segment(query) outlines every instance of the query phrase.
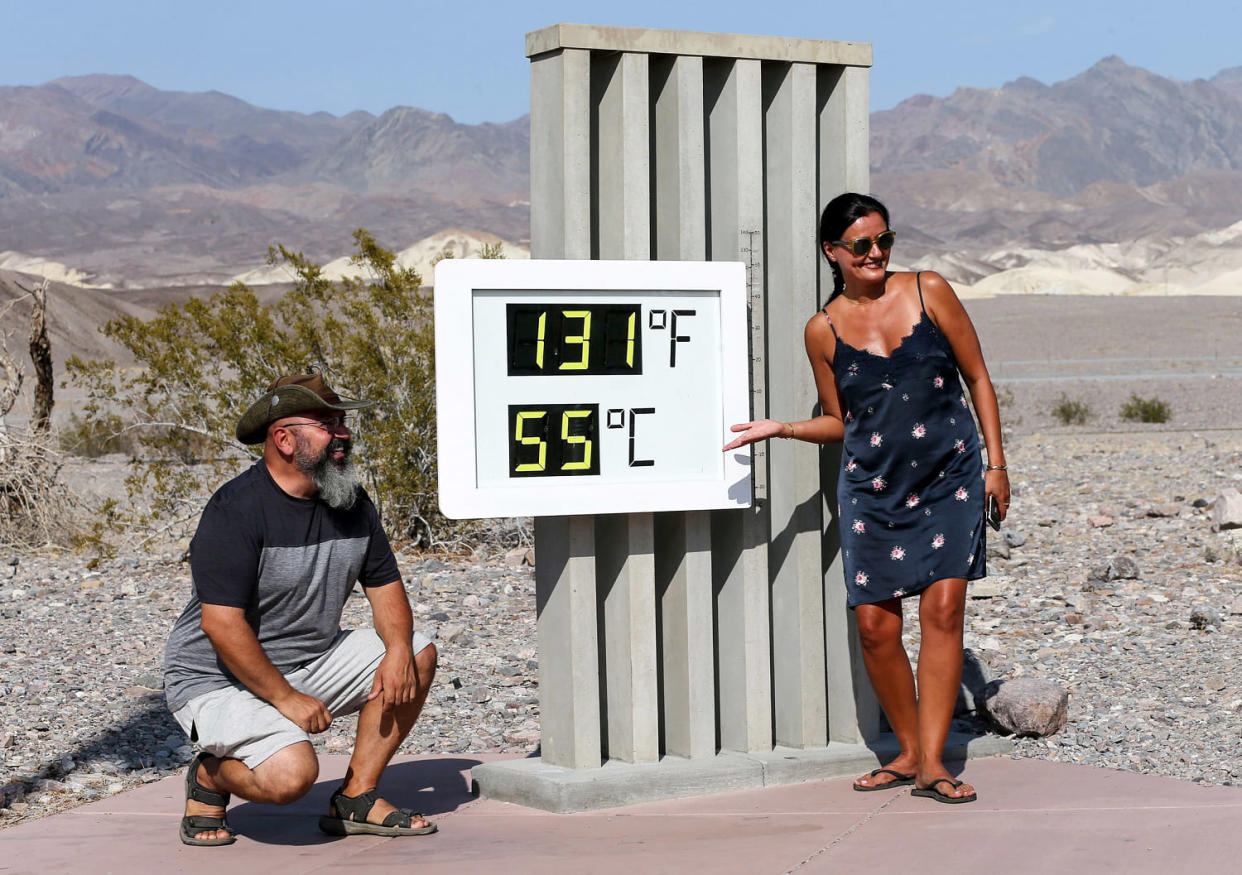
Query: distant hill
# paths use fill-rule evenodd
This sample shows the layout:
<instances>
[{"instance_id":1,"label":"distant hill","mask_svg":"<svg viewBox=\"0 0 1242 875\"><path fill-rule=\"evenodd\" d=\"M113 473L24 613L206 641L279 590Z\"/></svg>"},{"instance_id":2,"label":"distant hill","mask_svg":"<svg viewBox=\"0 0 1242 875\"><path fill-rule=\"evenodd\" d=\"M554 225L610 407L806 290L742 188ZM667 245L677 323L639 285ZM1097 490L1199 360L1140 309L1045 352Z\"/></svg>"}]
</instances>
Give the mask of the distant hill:
<instances>
[{"instance_id":1,"label":"distant hill","mask_svg":"<svg viewBox=\"0 0 1242 875\"><path fill-rule=\"evenodd\" d=\"M1049 87L1026 77L993 90L963 88L942 99L920 94L872 117L873 190L892 201L902 224L917 228L928 251L947 247L976 253L1013 244L1052 249L1085 242L1118 242L1150 236L1185 236L1228 226L1242 215L1242 67L1224 71L1210 81L1180 82L1158 76L1111 56L1077 76Z\"/></svg>"},{"instance_id":2,"label":"distant hill","mask_svg":"<svg viewBox=\"0 0 1242 875\"><path fill-rule=\"evenodd\" d=\"M399 250L448 227L471 228L521 242L528 236L529 136L525 117L504 125L459 125L445 115L399 106L378 117L360 111L341 117L263 109L216 91L198 94L160 91L130 76L94 75L59 79L36 87L0 87L0 250L54 261L85 274L91 283L119 288L221 283L237 273L264 265L268 246L279 242L324 262L342 254L355 227L368 227L383 244Z\"/></svg>"},{"instance_id":3,"label":"distant hill","mask_svg":"<svg viewBox=\"0 0 1242 875\"><path fill-rule=\"evenodd\" d=\"M267 110L218 92L164 92L129 76L95 75L65 78L34 87L0 87L0 266L22 271L46 262L56 277L122 289L222 283L235 275L262 276L268 246L278 241L324 263L346 254L351 230L364 225L397 251L451 227L525 244L529 233L529 118L498 124L462 125L446 115L409 107L339 116ZM962 88L945 98L919 95L872 117L872 190L891 204L903 264L942 268L964 284L1030 265L1053 271L1102 260L1129 282L1169 282L1168 271L1197 269L1188 259L1227 272L1242 268L1242 244L1235 234L1217 234L1242 219L1242 66L1223 70L1209 80L1176 82L1110 57L1071 79L1049 85L1024 77L997 89ZM1186 273L1187 288L1201 279Z\"/></svg>"},{"instance_id":4,"label":"distant hill","mask_svg":"<svg viewBox=\"0 0 1242 875\"><path fill-rule=\"evenodd\" d=\"M462 125L454 122L448 115L399 106L368 122L302 167L291 178L320 181L344 185L354 194L391 196L395 194L428 193L463 203L481 203L489 200L526 201L529 197L529 119L525 116L507 124Z\"/></svg>"}]
</instances>

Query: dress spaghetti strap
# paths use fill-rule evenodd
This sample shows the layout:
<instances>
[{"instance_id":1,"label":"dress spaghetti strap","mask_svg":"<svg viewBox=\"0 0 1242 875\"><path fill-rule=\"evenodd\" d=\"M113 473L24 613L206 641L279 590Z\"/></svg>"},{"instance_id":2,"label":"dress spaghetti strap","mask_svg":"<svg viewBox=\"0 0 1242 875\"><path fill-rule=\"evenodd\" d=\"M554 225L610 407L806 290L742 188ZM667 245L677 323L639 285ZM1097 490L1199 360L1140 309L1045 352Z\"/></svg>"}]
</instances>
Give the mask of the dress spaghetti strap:
<instances>
[{"instance_id":1,"label":"dress spaghetti strap","mask_svg":"<svg viewBox=\"0 0 1242 875\"><path fill-rule=\"evenodd\" d=\"M821 311L828 323L836 339L840 339L833 322L831 318L826 311L827 304L825 304Z\"/></svg>"},{"instance_id":2,"label":"dress spaghetti strap","mask_svg":"<svg viewBox=\"0 0 1242 875\"><path fill-rule=\"evenodd\" d=\"M921 287L921 272L916 272L916 284L920 300L920 305L923 313L926 314L926 310Z\"/></svg>"}]
</instances>

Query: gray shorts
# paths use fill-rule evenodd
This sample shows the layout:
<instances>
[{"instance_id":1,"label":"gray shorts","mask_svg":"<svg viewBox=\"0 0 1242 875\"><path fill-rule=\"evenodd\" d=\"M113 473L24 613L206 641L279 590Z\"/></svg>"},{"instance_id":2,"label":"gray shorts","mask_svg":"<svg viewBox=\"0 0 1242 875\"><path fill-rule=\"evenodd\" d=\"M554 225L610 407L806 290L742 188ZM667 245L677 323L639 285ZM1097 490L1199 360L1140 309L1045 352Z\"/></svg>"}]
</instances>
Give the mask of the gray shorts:
<instances>
[{"instance_id":1,"label":"gray shorts","mask_svg":"<svg viewBox=\"0 0 1242 875\"><path fill-rule=\"evenodd\" d=\"M236 758L252 769L283 748L311 738L306 732L279 712L274 706L243 688L228 686L193 698L172 715L198 748L214 756ZM373 629L341 631L327 651L312 663L284 675L295 690L322 700L334 718L360 710L367 700L378 666L386 652L382 641ZM417 654L433 642L422 633L415 630L412 639L413 653Z\"/></svg>"}]
</instances>

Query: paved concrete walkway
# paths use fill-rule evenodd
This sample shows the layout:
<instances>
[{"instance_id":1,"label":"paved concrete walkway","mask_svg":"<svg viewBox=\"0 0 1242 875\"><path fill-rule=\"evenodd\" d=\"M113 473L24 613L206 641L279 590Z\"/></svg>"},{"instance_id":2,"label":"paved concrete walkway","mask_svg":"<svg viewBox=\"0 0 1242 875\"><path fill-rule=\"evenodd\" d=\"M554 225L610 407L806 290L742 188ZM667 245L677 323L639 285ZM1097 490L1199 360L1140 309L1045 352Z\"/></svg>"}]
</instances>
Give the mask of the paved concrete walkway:
<instances>
[{"instance_id":1,"label":"paved concrete walkway","mask_svg":"<svg viewBox=\"0 0 1242 875\"><path fill-rule=\"evenodd\" d=\"M917 871L921 874L1003 871L1007 873L1236 871L1242 855L1242 790L1049 762L1000 758L970 760L963 773L980 791L977 803L950 806L909 795L909 789L856 793L846 779L647 804L592 813L557 815L469 796L469 768L493 756L398 758L383 783L391 800L435 817L441 832L417 838L325 837L315 825L346 766L345 757L322 757L321 779L308 797L288 808L235 802L229 818L242 835L234 846L216 848L184 848L176 837L183 796L182 780L172 777L62 814L0 831L0 873L123 872L286 873L416 871L420 873L644 873L709 871L715 873L835 873Z\"/></svg>"}]
</instances>

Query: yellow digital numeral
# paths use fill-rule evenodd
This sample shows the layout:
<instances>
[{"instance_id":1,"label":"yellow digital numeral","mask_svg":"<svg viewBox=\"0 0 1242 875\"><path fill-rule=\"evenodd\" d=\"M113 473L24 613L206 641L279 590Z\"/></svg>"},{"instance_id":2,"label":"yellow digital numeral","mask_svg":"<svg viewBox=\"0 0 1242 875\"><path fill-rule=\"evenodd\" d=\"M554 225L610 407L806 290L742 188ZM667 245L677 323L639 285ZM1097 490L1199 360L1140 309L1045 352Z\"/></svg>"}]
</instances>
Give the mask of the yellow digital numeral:
<instances>
[{"instance_id":1,"label":"yellow digital numeral","mask_svg":"<svg viewBox=\"0 0 1242 875\"><path fill-rule=\"evenodd\" d=\"M632 312L629 317L627 325L627 342L626 363L628 367L633 367L633 361L635 344L636 312Z\"/></svg>"},{"instance_id":2,"label":"yellow digital numeral","mask_svg":"<svg viewBox=\"0 0 1242 875\"><path fill-rule=\"evenodd\" d=\"M516 466L515 472L534 471L543 471L546 467L547 444L543 438L537 435L525 435L524 430L524 423L529 420L537 420L546 417L546 411L538 410L534 411L519 411L516 416L515 427L515 439L524 445L529 446L538 444L539 448L538 462L524 463Z\"/></svg>"},{"instance_id":3,"label":"yellow digital numeral","mask_svg":"<svg viewBox=\"0 0 1242 875\"><path fill-rule=\"evenodd\" d=\"M545 310L539 314L536 348L536 367L541 368L543 367L546 319L547 314Z\"/></svg>"},{"instance_id":4,"label":"yellow digital numeral","mask_svg":"<svg viewBox=\"0 0 1242 875\"><path fill-rule=\"evenodd\" d=\"M577 318L582 320L582 333L578 335L565 336L563 342L567 345L572 343L581 345L581 353L580 360L575 362L567 361L561 363L559 370L586 370L588 366L591 326L591 312L587 310L564 310L562 314L563 319L570 319Z\"/></svg>"},{"instance_id":5,"label":"yellow digital numeral","mask_svg":"<svg viewBox=\"0 0 1242 875\"><path fill-rule=\"evenodd\" d=\"M591 415L591 410L568 410L563 412L562 421L561 438L564 443L570 445L585 444L582 460L577 462L566 462L562 464L562 470L586 470L591 468L592 442L584 435L571 435L569 431L571 419L585 418Z\"/></svg>"}]
</instances>

